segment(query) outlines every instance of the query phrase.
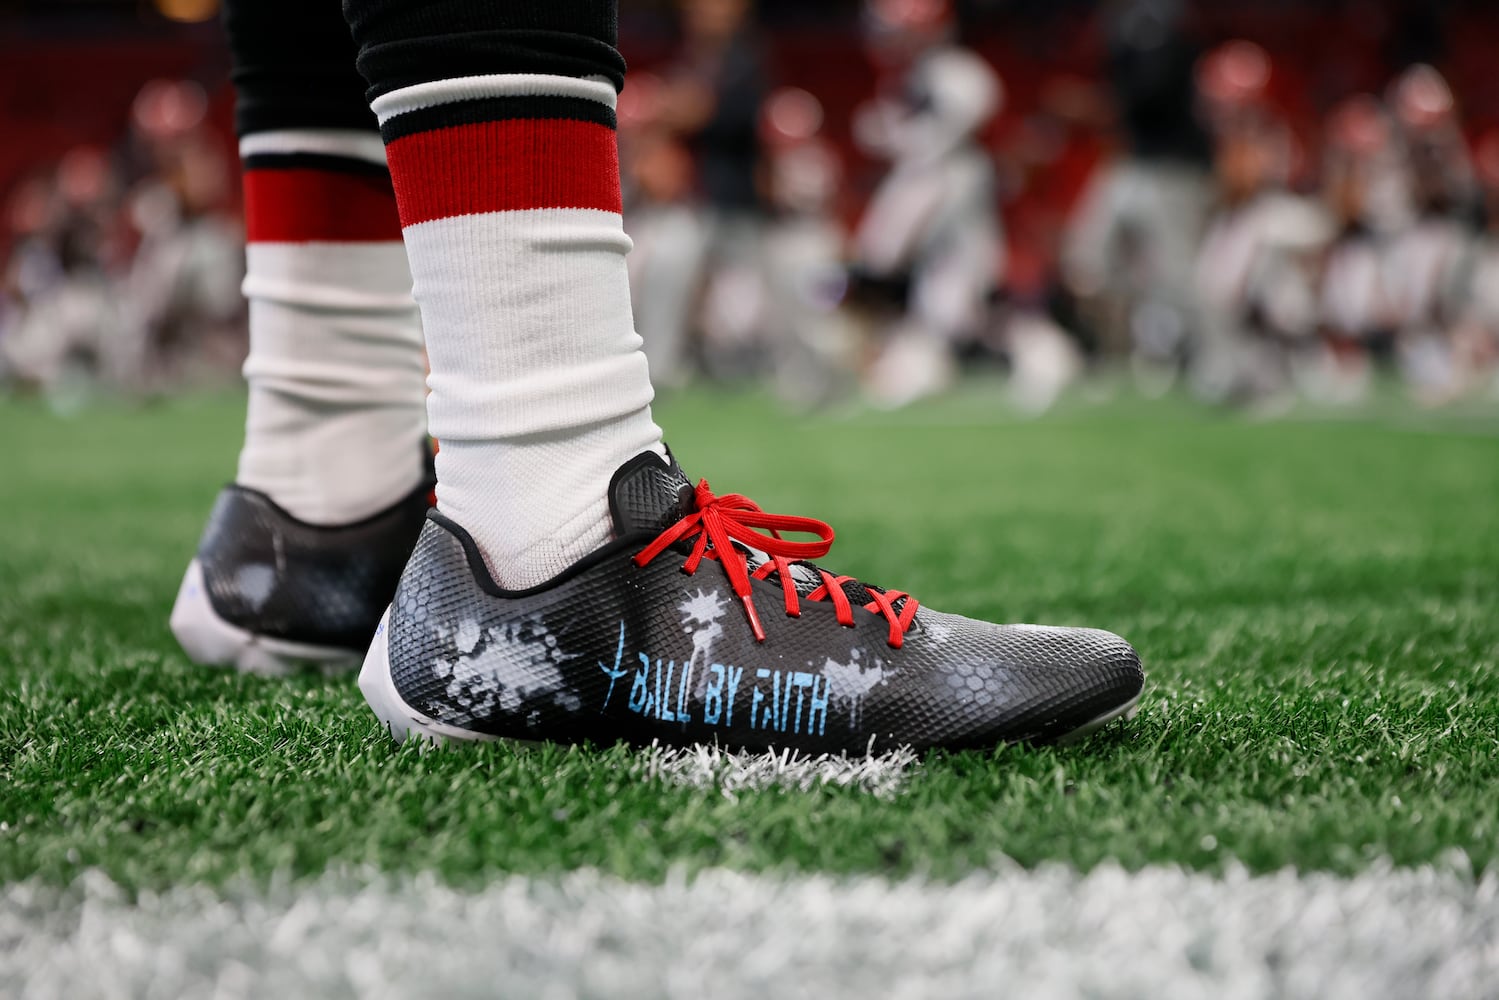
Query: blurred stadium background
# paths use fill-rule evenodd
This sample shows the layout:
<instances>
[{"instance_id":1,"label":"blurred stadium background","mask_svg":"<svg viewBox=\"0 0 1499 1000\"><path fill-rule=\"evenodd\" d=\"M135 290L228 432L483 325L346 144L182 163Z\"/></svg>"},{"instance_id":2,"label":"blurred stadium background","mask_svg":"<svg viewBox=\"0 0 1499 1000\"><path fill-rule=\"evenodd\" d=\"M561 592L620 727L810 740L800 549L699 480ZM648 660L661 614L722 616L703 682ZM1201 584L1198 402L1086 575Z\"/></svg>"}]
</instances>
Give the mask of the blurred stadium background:
<instances>
[{"instance_id":1,"label":"blurred stadium background","mask_svg":"<svg viewBox=\"0 0 1499 1000\"><path fill-rule=\"evenodd\" d=\"M1425 404L1494 393L1499 320L1499 97L1491 72L1499 15L1483 2L1277 3L1118 0L1109 3L900 0L663 2L623 4L622 45L634 71L620 113L637 316L658 384L767 378L786 400L808 407L856 394L889 407L944 390L963 370L988 369L1007 377L1015 404L1041 410L1077 378L1124 373L1148 395L1182 384L1199 397L1277 412L1296 399L1356 403L1388 371ZM70 398L93 384L151 393L231 374L243 347L237 184L226 54L214 0L24 0L0 14L1 206L0 380Z\"/></svg>"},{"instance_id":2,"label":"blurred stadium background","mask_svg":"<svg viewBox=\"0 0 1499 1000\"><path fill-rule=\"evenodd\" d=\"M673 997L948 996L1494 998L1499 977L1499 254L1499 7L1477 0L1116 0L653 0L622 0L622 46L633 70L619 109L634 300L670 442L692 472L837 525L839 567L980 618L1099 625L1130 637L1149 671L1140 717L1078 746L837 761L575 748L478 747L461 755L392 749L347 677L267 681L194 668L167 632L166 613L218 486L232 474L244 418L239 184L218 0L11 0L0 13L0 997L364 996Z\"/></svg>"}]
</instances>

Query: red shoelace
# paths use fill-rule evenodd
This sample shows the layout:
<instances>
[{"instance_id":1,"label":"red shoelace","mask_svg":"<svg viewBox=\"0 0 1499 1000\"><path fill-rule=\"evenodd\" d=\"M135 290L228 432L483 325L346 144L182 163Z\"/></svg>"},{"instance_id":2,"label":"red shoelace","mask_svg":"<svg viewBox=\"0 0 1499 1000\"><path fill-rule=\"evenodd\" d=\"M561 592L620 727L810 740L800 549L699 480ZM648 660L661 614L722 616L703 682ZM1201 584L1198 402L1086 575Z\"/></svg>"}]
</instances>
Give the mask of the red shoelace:
<instances>
[{"instance_id":1,"label":"red shoelace","mask_svg":"<svg viewBox=\"0 0 1499 1000\"><path fill-rule=\"evenodd\" d=\"M800 617L800 599L791 570L794 562L819 558L828 552L835 536L832 528L825 522L807 517L767 513L742 494L714 495L706 480L700 480L695 491L696 510L676 522L633 558L637 566L645 566L673 544L696 535L697 540L682 569L689 574L695 573L704 557L718 561L723 566L735 593L740 599L756 639L762 643L766 637L752 599L751 578L764 580L776 572L785 596L785 610L789 617ZM917 612L918 602L903 592L866 589L872 599L862 607L867 611L882 614L889 624L888 645L898 649ZM852 576L835 576L818 568L823 583L805 597L811 601L832 600L838 622L848 628L855 625L851 603L842 585L857 582ZM763 552L770 558L750 575L746 554L734 545L734 541ZM817 535L818 541L795 542L781 538L781 531Z\"/></svg>"}]
</instances>

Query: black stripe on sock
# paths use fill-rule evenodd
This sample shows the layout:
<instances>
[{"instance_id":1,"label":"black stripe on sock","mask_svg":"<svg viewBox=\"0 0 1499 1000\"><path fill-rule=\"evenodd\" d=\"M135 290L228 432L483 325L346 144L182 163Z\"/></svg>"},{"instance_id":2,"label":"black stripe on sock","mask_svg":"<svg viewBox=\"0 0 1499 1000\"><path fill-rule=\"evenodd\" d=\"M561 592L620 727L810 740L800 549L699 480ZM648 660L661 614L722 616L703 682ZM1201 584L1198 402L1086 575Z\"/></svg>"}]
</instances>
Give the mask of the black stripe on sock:
<instances>
[{"instance_id":1,"label":"black stripe on sock","mask_svg":"<svg viewBox=\"0 0 1499 1000\"><path fill-rule=\"evenodd\" d=\"M418 109L391 117L380 128L381 136L387 144L405 136L449 127L494 121L519 119L584 121L615 129L617 125L616 113L608 105L591 99L559 96L528 96L479 97Z\"/></svg>"},{"instance_id":2,"label":"black stripe on sock","mask_svg":"<svg viewBox=\"0 0 1499 1000\"><path fill-rule=\"evenodd\" d=\"M329 154L302 152L286 153L256 153L243 158L242 165L245 170L283 170L306 169L350 174L388 179L389 173L386 165L375 163L366 159Z\"/></svg>"}]
</instances>

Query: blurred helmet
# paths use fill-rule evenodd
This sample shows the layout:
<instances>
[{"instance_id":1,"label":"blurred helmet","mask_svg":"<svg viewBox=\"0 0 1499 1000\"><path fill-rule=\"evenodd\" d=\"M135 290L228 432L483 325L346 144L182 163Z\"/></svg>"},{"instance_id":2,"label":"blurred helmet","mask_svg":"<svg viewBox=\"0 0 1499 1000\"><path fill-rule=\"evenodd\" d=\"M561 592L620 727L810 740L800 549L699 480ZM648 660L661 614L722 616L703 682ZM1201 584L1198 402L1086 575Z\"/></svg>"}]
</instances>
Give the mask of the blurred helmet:
<instances>
[{"instance_id":1,"label":"blurred helmet","mask_svg":"<svg viewBox=\"0 0 1499 1000\"><path fill-rule=\"evenodd\" d=\"M946 133L956 136L972 135L986 126L1003 108L1005 92L1002 80L985 60L965 50L945 49L925 59L913 84L919 92L919 103L927 113L944 123Z\"/></svg>"},{"instance_id":2,"label":"blurred helmet","mask_svg":"<svg viewBox=\"0 0 1499 1000\"><path fill-rule=\"evenodd\" d=\"M1326 136L1329 152L1360 158L1372 157L1388 149L1392 138L1390 124L1382 106L1372 95L1360 94L1344 100L1335 106L1326 119Z\"/></svg>"},{"instance_id":3,"label":"blurred helmet","mask_svg":"<svg viewBox=\"0 0 1499 1000\"><path fill-rule=\"evenodd\" d=\"M1417 64L1404 71L1391 86L1390 103L1398 120L1403 128L1416 133L1431 131L1455 122L1455 104L1452 91L1442 75L1430 65Z\"/></svg>"},{"instance_id":4,"label":"blurred helmet","mask_svg":"<svg viewBox=\"0 0 1499 1000\"><path fill-rule=\"evenodd\" d=\"M946 28L952 17L952 8L949 0L868 0L866 7L871 31L905 34L926 33Z\"/></svg>"},{"instance_id":5,"label":"blurred helmet","mask_svg":"<svg viewBox=\"0 0 1499 1000\"><path fill-rule=\"evenodd\" d=\"M1476 193L1474 173L1468 148L1459 127L1456 104L1450 87L1440 73L1429 65L1417 64L1404 71L1390 87L1390 104L1403 135L1408 170L1414 202L1422 212L1463 216Z\"/></svg>"},{"instance_id":6,"label":"blurred helmet","mask_svg":"<svg viewBox=\"0 0 1499 1000\"><path fill-rule=\"evenodd\" d=\"M953 24L953 11L950 0L866 0L864 12L865 35L873 56L878 61L896 65L906 62L921 52L939 43L949 35Z\"/></svg>"},{"instance_id":7,"label":"blurred helmet","mask_svg":"<svg viewBox=\"0 0 1499 1000\"><path fill-rule=\"evenodd\" d=\"M1230 111L1263 104L1267 96L1272 69L1269 57L1264 49L1256 43L1245 40L1234 40L1220 46L1202 57L1196 69L1196 82L1200 95L1216 108Z\"/></svg>"},{"instance_id":8,"label":"blurred helmet","mask_svg":"<svg viewBox=\"0 0 1499 1000\"><path fill-rule=\"evenodd\" d=\"M69 150L60 161L57 170L57 188L64 201L73 206L83 206L100 201L109 193L113 183L112 167L104 152L93 146L76 146Z\"/></svg>"},{"instance_id":9,"label":"blurred helmet","mask_svg":"<svg viewBox=\"0 0 1499 1000\"><path fill-rule=\"evenodd\" d=\"M638 128L648 127L655 124L661 109L663 82L659 76L648 72L631 72L628 83L618 95L616 113L619 130L623 132Z\"/></svg>"},{"instance_id":10,"label":"blurred helmet","mask_svg":"<svg viewBox=\"0 0 1499 1000\"><path fill-rule=\"evenodd\" d=\"M760 135L770 147L779 148L797 145L818 135L821 130L825 116L822 104L814 95L803 89L794 87L783 87L772 92L762 106L759 127Z\"/></svg>"},{"instance_id":11,"label":"blurred helmet","mask_svg":"<svg viewBox=\"0 0 1499 1000\"><path fill-rule=\"evenodd\" d=\"M191 81L157 79L146 83L138 93L132 104L132 122L148 138L161 139L177 137L191 131L204 121L207 111L207 97L202 87Z\"/></svg>"}]
</instances>

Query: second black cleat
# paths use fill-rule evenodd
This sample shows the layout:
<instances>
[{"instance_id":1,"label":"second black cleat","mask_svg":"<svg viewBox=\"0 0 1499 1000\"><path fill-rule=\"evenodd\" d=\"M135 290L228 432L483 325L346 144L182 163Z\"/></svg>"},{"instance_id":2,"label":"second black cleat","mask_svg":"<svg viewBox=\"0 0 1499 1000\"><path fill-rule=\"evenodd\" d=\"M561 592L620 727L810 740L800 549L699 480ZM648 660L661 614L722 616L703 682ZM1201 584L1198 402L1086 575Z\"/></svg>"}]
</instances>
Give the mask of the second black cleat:
<instances>
[{"instance_id":1,"label":"second black cleat","mask_svg":"<svg viewBox=\"0 0 1499 1000\"><path fill-rule=\"evenodd\" d=\"M264 675L285 675L307 666L334 673L356 667L391 597L424 523L433 483L429 456L427 479L399 503L354 524L327 526L306 524L292 517L263 493L232 484L222 489L179 590L169 624L183 649L195 662Z\"/></svg>"},{"instance_id":2,"label":"second black cleat","mask_svg":"<svg viewBox=\"0 0 1499 1000\"><path fill-rule=\"evenodd\" d=\"M540 587L509 593L495 585L475 544L461 527L433 511L363 665L358 683L374 711L398 742L411 734L435 740L509 739L556 742L710 744L752 750L852 753L895 748L985 748L1012 741L1049 741L1080 736L1134 709L1144 677L1136 651L1119 636L1099 630L992 624L930 610L909 595L837 576L805 560L822 556L832 543L832 528L818 520L765 513L741 495L714 496L704 481L694 488L674 463L647 452L620 467L610 486L610 505L617 539ZM816 534L817 541L789 542L780 532Z\"/></svg>"}]
</instances>

